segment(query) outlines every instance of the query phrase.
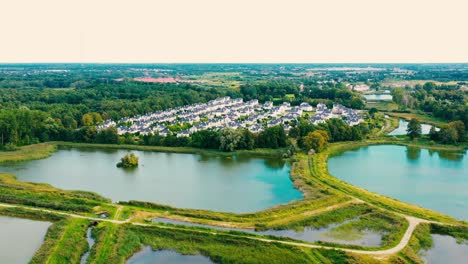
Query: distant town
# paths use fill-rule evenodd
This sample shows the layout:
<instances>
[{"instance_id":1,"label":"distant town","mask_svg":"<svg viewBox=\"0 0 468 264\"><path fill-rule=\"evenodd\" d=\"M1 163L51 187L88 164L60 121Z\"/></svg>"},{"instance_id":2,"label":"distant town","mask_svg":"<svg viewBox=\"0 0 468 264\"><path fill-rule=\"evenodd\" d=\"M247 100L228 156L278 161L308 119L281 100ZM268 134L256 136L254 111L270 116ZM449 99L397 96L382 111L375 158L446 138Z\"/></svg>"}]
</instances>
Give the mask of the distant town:
<instances>
[{"instance_id":1,"label":"distant town","mask_svg":"<svg viewBox=\"0 0 468 264\"><path fill-rule=\"evenodd\" d=\"M283 125L286 132L291 128L291 122L301 117L305 117L312 123L316 125L322 123L331 118L342 118L348 125L353 126L358 124L364 120L356 110L344 106L340 104L334 104L331 110L324 104L319 103L315 108L309 104L304 102L297 106L293 106L288 102L284 102L280 105L274 106L272 101L268 101L261 105L257 99L244 102L242 98L233 99L227 96L212 100L206 103L198 103L137 116L124 118L116 122L111 120L107 120L102 124L96 127L99 131L113 126L116 127L120 135L128 133L132 134L139 133L143 135L151 133L165 136L170 133L175 133L179 137L187 137L198 131L210 129L217 130L227 127L234 129L245 128L254 133L262 132L265 128L279 125Z\"/></svg>"}]
</instances>

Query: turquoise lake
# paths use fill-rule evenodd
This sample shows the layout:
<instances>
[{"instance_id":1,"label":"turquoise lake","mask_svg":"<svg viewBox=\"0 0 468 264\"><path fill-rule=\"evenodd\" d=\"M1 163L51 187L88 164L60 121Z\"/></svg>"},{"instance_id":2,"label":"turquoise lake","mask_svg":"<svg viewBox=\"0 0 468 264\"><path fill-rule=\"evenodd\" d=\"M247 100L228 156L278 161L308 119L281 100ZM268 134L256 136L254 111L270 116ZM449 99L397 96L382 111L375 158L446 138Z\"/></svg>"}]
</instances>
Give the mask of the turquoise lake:
<instances>
[{"instance_id":1,"label":"turquoise lake","mask_svg":"<svg viewBox=\"0 0 468 264\"><path fill-rule=\"evenodd\" d=\"M440 212L464 220L468 220L468 156L463 152L431 151L427 149L414 148L394 145L377 145L359 148L355 150L347 151L340 155L332 157L328 160L328 167L330 174L346 182L366 189L370 191Z\"/></svg>"},{"instance_id":2,"label":"turquoise lake","mask_svg":"<svg viewBox=\"0 0 468 264\"><path fill-rule=\"evenodd\" d=\"M194 154L183 154L135 151L131 151L139 156L140 164L138 168L128 170L116 167L116 163L126 154L130 152L126 150L81 149L62 149L50 157L45 159L25 162L0 164L0 172L7 172L17 175L18 180L33 182L47 183L59 188L69 190L82 190L96 192L115 201L139 200L171 205L176 207L241 213L262 210L276 205L288 203L295 200L302 199L303 195L300 191L294 188L290 176L290 164L278 159L266 159L247 156L206 156Z\"/></svg>"}]
</instances>

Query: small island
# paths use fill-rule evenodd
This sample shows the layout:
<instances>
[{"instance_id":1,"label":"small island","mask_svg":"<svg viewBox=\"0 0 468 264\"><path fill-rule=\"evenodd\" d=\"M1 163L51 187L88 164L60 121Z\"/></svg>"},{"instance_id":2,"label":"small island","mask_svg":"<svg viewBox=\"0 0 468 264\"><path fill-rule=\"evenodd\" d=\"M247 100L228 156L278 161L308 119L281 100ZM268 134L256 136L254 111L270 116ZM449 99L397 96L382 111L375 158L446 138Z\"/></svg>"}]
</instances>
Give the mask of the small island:
<instances>
[{"instance_id":1,"label":"small island","mask_svg":"<svg viewBox=\"0 0 468 264\"><path fill-rule=\"evenodd\" d=\"M118 164L117 162L117 167L122 168L134 168L138 167L139 162L139 158L134 153L131 153L127 154L123 157L122 157L120 162Z\"/></svg>"}]
</instances>

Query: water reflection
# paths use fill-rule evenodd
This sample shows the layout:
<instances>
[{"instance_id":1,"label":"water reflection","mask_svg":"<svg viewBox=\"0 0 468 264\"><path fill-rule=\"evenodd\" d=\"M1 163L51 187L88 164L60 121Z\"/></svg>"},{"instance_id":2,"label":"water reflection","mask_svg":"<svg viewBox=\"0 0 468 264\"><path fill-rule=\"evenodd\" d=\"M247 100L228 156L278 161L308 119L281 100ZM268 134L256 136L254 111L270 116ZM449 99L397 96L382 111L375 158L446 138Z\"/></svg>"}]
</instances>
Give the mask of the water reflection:
<instances>
[{"instance_id":1,"label":"water reflection","mask_svg":"<svg viewBox=\"0 0 468 264\"><path fill-rule=\"evenodd\" d=\"M356 233L356 237L349 239L342 239L333 232L336 228L350 223L354 221L358 221L359 218L355 218L339 223L331 224L327 226L319 228L304 227L302 230L275 230L257 231L253 229L241 228L232 228L215 226L189 222L175 220L164 218L156 218L151 221L158 223L162 223L179 225L199 227L225 231L233 231L251 233L261 235L284 237L310 242L315 242L319 241L343 244L369 246L376 247L381 245L382 239L382 234L368 230L363 230Z\"/></svg>"},{"instance_id":2,"label":"water reflection","mask_svg":"<svg viewBox=\"0 0 468 264\"><path fill-rule=\"evenodd\" d=\"M153 250L151 247L147 246L140 251L134 254L126 263L129 264L148 264L159 263L182 264L213 264L213 262L207 257L200 255L183 255L177 252L170 250Z\"/></svg>"},{"instance_id":3,"label":"water reflection","mask_svg":"<svg viewBox=\"0 0 468 264\"><path fill-rule=\"evenodd\" d=\"M90 252L95 243L95 239L92 236L92 229L90 226L87 230L86 237L88 244L88 251L83 255L81 259L80 264L86 264L88 258L90 254Z\"/></svg>"},{"instance_id":4,"label":"water reflection","mask_svg":"<svg viewBox=\"0 0 468 264\"><path fill-rule=\"evenodd\" d=\"M402 135L406 135L409 122L407 120L403 119L399 119L399 126L388 134L389 135L395 135L393 136ZM424 124L421 124L421 134L425 135L429 133L432 126L433 125L426 124L422 123ZM440 128L436 128L436 131L440 130L438 129Z\"/></svg>"},{"instance_id":5,"label":"water reflection","mask_svg":"<svg viewBox=\"0 0 468 264\"><path fill-rule=\"evenodd\" d=\"M457 243L455 238L447 235L432 234L433 243L433 247L426 251L421 252L421 257L425 263L430 264L435 264L458 263L467 263L464 261L468 260L468 240L466 244Z\"/></svg>"},{"instance_id":6,"label":"water reflection","mask_svg":"<svg viewBox=\"0 0 468 264\"><path fill-rule=\"evenodd\" d=\"M0 263L29 263L34 254L40 247L48 229L51 224L50 222L36 221L25 219L1 216L0 217Z\"/></svg>"},{"instance_id":7,"label":"water reflection","mask_svg":"<svg viewBox=\"0 0 468 264\"><path fill-rule=\"evenodd\" d=\"M408 159L411 160L418 160L420 158L421 154L421 149L417 147L407 146L406 149L406 154Z\"/></svg>"},{"instance_id":8,"label":"water reflection","mask_svg":"<svg viewBox=\"0 0 468 264\"><path fill-rule=\"evenodd\" d=\"M465 152L437 151L437 154L426 149L394 145L376 145L345 152L340 155L332 157L328 160L328 169L332 175L351 184L364 188L370 191L424 207L462 219L468 219L468 181L468 158Z\"/></svg>"},{"instance_id":9,"label":"water reflection","mask_svg":"<svg viewBox=\"0 0 468 264\"><path fill-rule=\"evenodd\" d=\"M447 160L456 161L462 161L466 153L466 152L448 151L437 151L437 152L439 156L440 157Z\"/></svg>"},{"instance_id":10,"label":"water reflection","mask_svg":"<svg viewBox=\"0 0 468 264\"><path fill-rule=\"evenodd\" d=\"M139 158L139 167L132 169L117 168L116 164L131 150L112 150L104 149L81 148L75 149L60 150L47 159L5 164L0 164L0 171L15 174L19 180L24 181L47 183L62 189L81 190L95 192L116 201L139 200L171 205L177 207L243 213L261 210L277 205L291 202L303 198L302 193L294 187L289 175L290 164L280 159L253 157L249 155L235 155L225 156L169 153L142 151L133 151Z\"/></svg>"}]
</instances>

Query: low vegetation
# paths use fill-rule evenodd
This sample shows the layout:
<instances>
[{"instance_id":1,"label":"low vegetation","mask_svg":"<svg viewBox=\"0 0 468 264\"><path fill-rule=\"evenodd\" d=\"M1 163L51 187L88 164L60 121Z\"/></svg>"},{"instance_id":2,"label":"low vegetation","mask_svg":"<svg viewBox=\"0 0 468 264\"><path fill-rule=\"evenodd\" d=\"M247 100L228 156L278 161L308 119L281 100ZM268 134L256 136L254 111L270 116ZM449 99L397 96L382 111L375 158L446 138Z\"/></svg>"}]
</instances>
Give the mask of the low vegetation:
<instances>
[{"instance_id":1,"label":"low vegetation","mask_svg":"<svg viewBox=\"0 0 468 264\"><path fill-rule=\"evenodd\" d=\"M122 168L134 168L138 167L139 163L139 158L134 153L131 153L127 154L123 157L122 157L120 162L118 164L117 162L117 167Z\"/></svg>"},{"instance_id":2,"label":"low vegetation","mask_svg":"<svg viewBox=\"0 0 468 264\"><path fill-rule=\"evenodd\" d=\"M233 237L228 234L202 234L188 230L169 230L164 228L152 227L129 226L110 227L108 223L98 227L95 233L97 238L96 250L99 247L98 254L92 254L90 263L123 263L136 252L145 246L150 246L155 250L159 250L163 249L174 250L183 254L199 254L207 256L213 261L220 264L227 263L347 263L352 257L342 252L330 250L305 250L290 246L273 243L269 243L242 238Z\"/></svg>"},{"instance_id":3,"label":"low vegetation","mask_svg":"<svg viewBox=\"0 0 468 264\"><path fill-rule=\"evenodd\" d=\"M82 255L88 250L88 244L86 240L86 232L90 221L83 219L68 219L60 222L56 223L50 227L46 235L45 242L36 253L30 263L46 263L50 264L61 263L79 263Z\"/></svg>"},{"instance_id":4,"label":"low vegetation","mask_svg":"<svg viewBox=\"0 0 468 264\"><path fill-rule=\"evenodd\" d=\"M0 150L0 163L7 162L16 162L30 160L40 159L45 158L51 156L55 152L57 148L55 144L51 143L40 143L42 144L37 144L24 146L16 148L12 151L4 151Z\"/></svg>"},{"instance_id":5,"label":"low vegetation","mask_svg":"<svg viewBox=\"0 0 468 264\"><path fill-rule=\"evenodd\" d=\"M66 191L58 189L46 184L30 183L17 181L14 176L7 174L0 174L0 202L6 203L17 204L50 209L77 212L89 213L93 212L93 208L103 203L111 202L111 201L93 193L80 191Z\"/></svg>"}]
</instances>

